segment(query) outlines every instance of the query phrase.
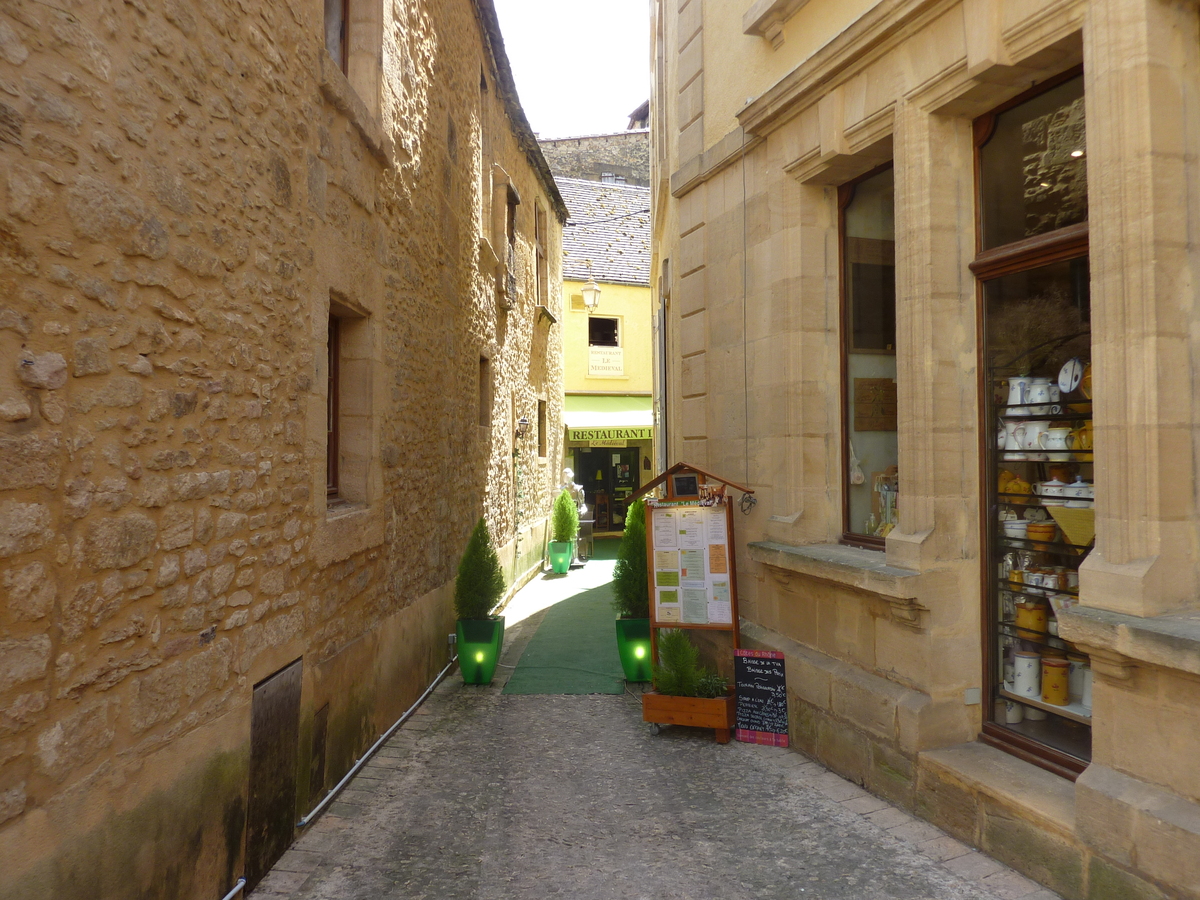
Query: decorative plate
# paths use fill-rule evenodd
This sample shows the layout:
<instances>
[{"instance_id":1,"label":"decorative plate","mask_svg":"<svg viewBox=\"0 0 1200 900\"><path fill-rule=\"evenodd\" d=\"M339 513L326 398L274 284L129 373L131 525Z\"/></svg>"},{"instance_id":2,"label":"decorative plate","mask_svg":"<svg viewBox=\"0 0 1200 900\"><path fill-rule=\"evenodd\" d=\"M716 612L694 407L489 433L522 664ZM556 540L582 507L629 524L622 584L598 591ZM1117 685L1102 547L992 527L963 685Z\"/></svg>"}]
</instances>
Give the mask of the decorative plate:
<instances>
[{"instance_id":1,"label":"decorative plate","mask_svg":"<svg viewBox=\"0 0 1200 900\"><path fill-rule=\"evenodd\" d=\"M1081 359L1076 357L1064 364L1060 371L1058 378L1058 386L1064 395L1073 392L1079 387L1084 371L1084 365Z\"/></svg>"}]
</instances>

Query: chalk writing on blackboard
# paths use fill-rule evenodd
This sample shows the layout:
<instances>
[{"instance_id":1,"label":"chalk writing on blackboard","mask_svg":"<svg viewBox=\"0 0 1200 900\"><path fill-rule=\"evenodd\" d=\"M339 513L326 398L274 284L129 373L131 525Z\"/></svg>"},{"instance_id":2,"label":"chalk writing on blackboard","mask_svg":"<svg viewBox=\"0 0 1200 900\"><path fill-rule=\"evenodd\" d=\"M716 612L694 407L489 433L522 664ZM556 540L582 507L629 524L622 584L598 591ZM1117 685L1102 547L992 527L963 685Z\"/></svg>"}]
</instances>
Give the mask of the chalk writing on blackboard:
<instances>
[{"instance_id":1,"label":"chalk writing on blackboard","mask_svg":"<svg viewBox=\"0 0 1200 900\"><path fill-rule=\"evenodd\" d=\"M735 654L736 711L736 740L784 747L788 746L788 719L784 660L782 652L738 649Z\"/></svg>"}]
</instances>

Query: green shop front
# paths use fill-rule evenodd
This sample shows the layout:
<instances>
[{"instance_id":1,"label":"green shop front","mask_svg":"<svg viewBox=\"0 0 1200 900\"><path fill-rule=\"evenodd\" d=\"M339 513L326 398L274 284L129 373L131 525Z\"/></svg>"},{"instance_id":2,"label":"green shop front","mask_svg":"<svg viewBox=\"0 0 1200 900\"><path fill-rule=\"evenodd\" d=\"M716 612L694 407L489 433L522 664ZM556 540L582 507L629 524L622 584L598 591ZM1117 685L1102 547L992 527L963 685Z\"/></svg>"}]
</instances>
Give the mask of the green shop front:
<instances>
[{"instance_id":1,"label":"green shop front","mask_svg":"<svg viewBox=\"0 0 1200 900\"><path fill-rule=\"evenodd\" d=\"M594 520L594 533L619 532L623 530L628 499L652 475L653 441L653 418L651 395L605 394L567 394L563 403L566 435L565 465L573 469L575 481L583 487L590 518Z\"/></svg>"}]
</instances>

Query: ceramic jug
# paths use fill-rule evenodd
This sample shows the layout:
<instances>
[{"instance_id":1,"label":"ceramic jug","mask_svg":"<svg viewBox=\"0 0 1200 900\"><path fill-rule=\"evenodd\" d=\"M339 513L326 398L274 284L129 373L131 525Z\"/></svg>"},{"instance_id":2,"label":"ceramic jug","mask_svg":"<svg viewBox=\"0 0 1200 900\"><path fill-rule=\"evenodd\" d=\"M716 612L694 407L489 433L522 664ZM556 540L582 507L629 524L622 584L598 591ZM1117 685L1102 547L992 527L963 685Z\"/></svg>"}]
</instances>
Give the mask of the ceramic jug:
<instances>
[{"instance_id":1,"label":"ceramic jug","mask_svg":"<svg viewBox=\"0 0 1200 900\"><path fill-rule=\"evenodd\" d=\"M1041 449L1040 442L1042 435L1047 434L1051 423L1047 420L1023 422L1014 432L1023 450L1036 452L1031 459L1045 459L1044 454L1036 453Z\"/></svg>"},{"instance_id":2,"label":"ceramic jug","mask_svg":"<svg viewBox=\"0 0 1200 900\"><path fill-rule=\"evenodd\" d=\"M1040 415L1048 415L1051 411L1051 392L1050 379L1045 377L1031 377L1026 393L1026 403L1031 404L1031 414Z\"/></svg>"},{"instance_id":3,"label":"ceramic jug","mask_svg":"<svg viewBox=\"0 0 1200 900\"><path fill-rule=\"evenodd\" d=\"M1071 433L1074 438L1074 446L1077 451L1091 451L1093 448L1093 427L1091 422L1086 422Z\"/></svg>"},{"instance_id":4,"label":"ceramic jug","mask_svg":"<svg viewBox=\"0 0 1200 900\"><path fill-rule=\"evenodd\" d=\"M1019 408L1028 402L1028 391L1031 378L1027 376L1016 376L1008 378L1009 390L1007 405L1011 407L1008 412L1011 415L1028 415L1032 414L1028 409Z\"/></svg>"},{"instance_id":5,"label":"ceramic jug","mask_svg":"<svg viewBox=\"0 0 1200 900\"><path fill-rule=\"evenodd\" d=\"M1020 438L1017 434L1017 429L1024 429L1025 423L1018 420L1015 421L1011 420L1005 423L1005 436L1002 448L1007 452L1006 458L1011 459L1024 459L1025 455L1021 452L1022 448ZM1020 433L1023 437L1024 430Z\"/></svg>"},{"instance_id":6,"label":"ceramic jug","mask_svg":"<svg viewBox=\"0 0 1200 900\"><path fill-rule=\"evenodd\" d=\"M1039 446L1042 450L1051 451L1069 451L1074 443L1071 429L1067 427L1048 428L1046 432L1039 436ZM1066 461L1070 459L1070 454L1066 452L1050 452L1047 457L1051 461Z\"/></svg>"}]
</instances>

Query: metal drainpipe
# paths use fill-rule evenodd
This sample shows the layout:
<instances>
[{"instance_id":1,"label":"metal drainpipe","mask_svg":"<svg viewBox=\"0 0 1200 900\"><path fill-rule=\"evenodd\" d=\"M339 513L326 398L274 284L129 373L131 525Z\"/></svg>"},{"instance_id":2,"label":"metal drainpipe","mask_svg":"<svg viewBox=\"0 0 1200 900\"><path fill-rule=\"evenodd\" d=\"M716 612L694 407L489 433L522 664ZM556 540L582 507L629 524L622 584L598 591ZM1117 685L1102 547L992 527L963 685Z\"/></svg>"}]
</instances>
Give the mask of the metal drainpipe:
<instances>
[{"instance_id":1,"label":"metal drainpipe","mask_svg":"<svg viewBox=\"0 0 1200 900\"><path fill-rule=\"evenodd\" d=\"M418 699L367 751L315 808L296 823L296 828L305 828L323 810L368 761L374 754L428 697L455 664L458 658L456 653L450 661Z\"/></svg>"}]
</instances>

